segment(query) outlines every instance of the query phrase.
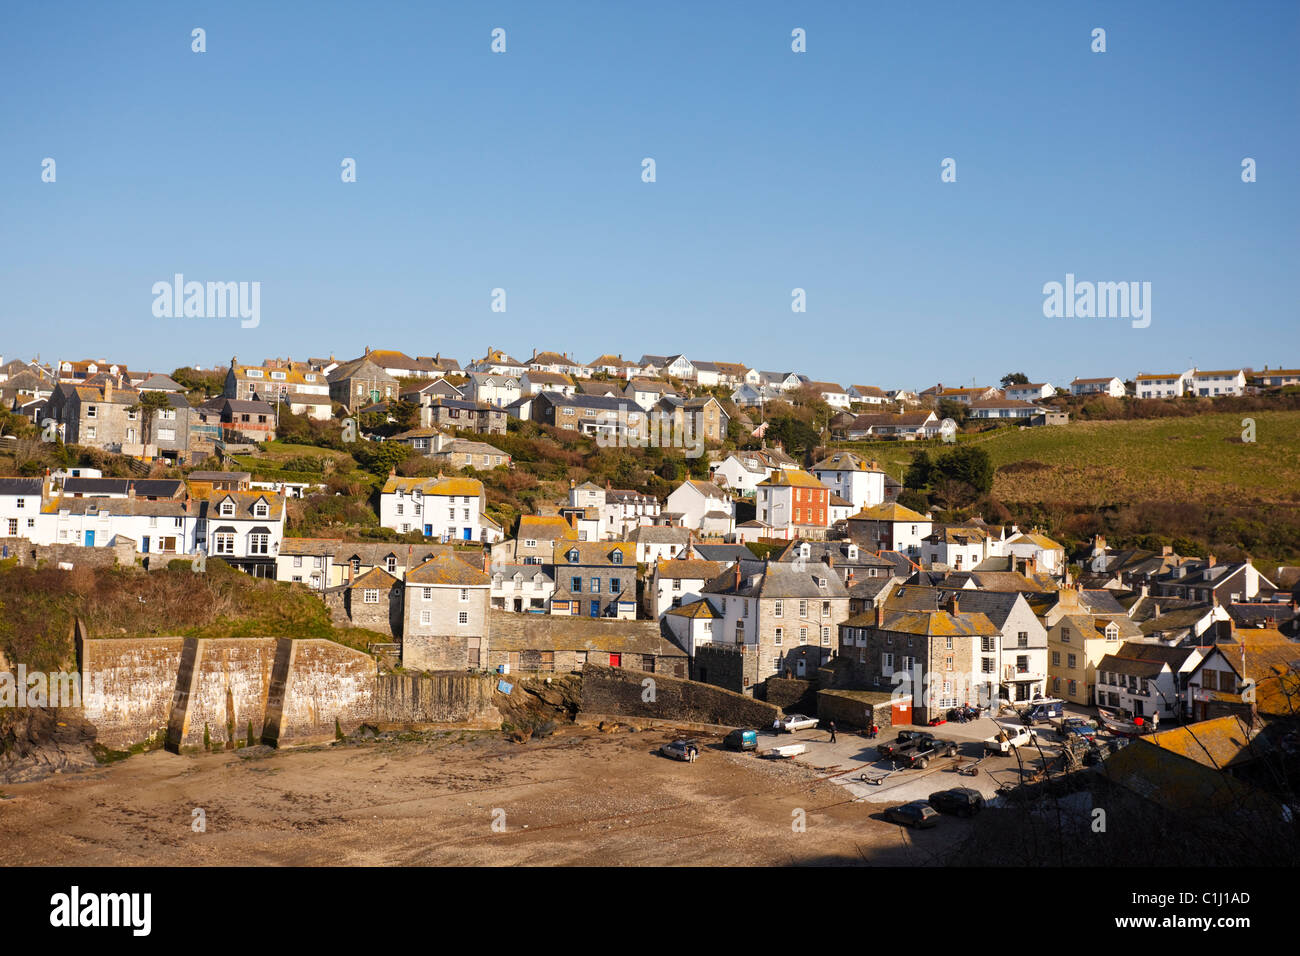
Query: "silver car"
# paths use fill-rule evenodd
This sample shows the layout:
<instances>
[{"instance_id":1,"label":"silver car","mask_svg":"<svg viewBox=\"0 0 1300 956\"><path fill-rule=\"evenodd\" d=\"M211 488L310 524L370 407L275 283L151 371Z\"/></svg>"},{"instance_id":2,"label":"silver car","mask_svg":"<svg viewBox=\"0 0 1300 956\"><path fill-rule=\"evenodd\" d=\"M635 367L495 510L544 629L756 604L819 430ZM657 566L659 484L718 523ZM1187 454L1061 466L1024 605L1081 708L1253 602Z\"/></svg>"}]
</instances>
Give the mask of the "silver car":
<instances>
[{"instance_id":1,"label":"silver car","mask_svg":"<svg viewBox=\"0 0 1300 956\"><path fill-rule=\"evenodd\" d=\"M789 714L784 717L775 721L773 727L776 732L792 732L798 730L816 728L819 723L819 719L800 714Z\"/></svg>"}]
</instances>

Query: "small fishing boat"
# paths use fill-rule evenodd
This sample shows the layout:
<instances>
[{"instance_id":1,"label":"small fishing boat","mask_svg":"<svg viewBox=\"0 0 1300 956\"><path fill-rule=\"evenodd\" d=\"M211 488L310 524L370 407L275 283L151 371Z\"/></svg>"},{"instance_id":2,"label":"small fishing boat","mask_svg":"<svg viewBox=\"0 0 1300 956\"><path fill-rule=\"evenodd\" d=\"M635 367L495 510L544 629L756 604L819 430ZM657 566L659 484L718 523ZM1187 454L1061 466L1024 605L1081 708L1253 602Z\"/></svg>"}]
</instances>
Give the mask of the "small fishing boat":
<instances>
[{"instance_id":1,"label":"small fishing boat","mask_svg":"<svg viewBox=\"0 0 1300 956\"><path fill-rule=\"evenodd\" d=\"M1122 717L1118 713L1098 708L1099 718L1108 731L1119 736L1134 738L1152 732L1152 724L1143 717L1137 716L1130 718Z\"/></svg>"}]
</instances>

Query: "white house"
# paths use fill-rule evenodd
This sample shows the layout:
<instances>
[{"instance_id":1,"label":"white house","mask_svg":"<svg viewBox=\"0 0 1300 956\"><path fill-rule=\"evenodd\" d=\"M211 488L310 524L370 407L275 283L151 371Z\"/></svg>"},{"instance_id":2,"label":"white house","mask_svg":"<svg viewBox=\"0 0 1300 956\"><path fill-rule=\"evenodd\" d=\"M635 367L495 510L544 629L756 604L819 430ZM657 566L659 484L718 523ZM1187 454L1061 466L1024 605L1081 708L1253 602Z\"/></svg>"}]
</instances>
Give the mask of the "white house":
<instances>
[{"instance_id":1,"label":"white house","mask_svg":"<svg viewBox=\"0 0 1300 956\"><path fill-rule=\"evenodd\" d=\"M671 609L700 599L703 586L723 572L725 567L722 563L702 560L678 558L656 562L647 595L652 618L658 619Z\"/></svg>"},{"instance_id":2,"label":"white house","mask_svg":"<svg viewBox=\"0 0 1300 956\"><path fill-rule=\"evenodd\" d=\"M824 401L833 408L848 410L851 404L851 395L837 383L810 381L805 384L810 388Z\"/></svg>"},{"instance_id":3,"label":"white house","mask_svg":"<svg viewBox=\"0 0 1300 956\"><path fill-rule=\"evenodd\" d=\"M1163 398L1180 397L1190 390L1194 372L1192 368L1180 373L1143 373L1136 376L1135 381L1136 398Z\"/></svg>"},{"instance_id":4,"label":"white house","mask_svg":"<svg viewBox=\"0 0 1300 956\"><path fill-rule=\"evenodd\" d=\"M1013 384L1004 389L1005 398L1018 401L1037 402L1056 395L1057 391L1050 383Z\"/></svg>"},{"instance_id":5,"label":"white house","mask_svg":"<svg viewBox=\"0 0 1300 956\"><path fill-rule=\"evenodd\" d=\"M635 559L638 564L653 564L661 560L672 559L687 552L692 545L692 534L689 529L657 525L653 526L641 526L635 529L627 540L635 544Z\"/></svg>"},{"instance_id":6,"label":"white house","mask_svg":"<svg viewBox=\"0 0 1300 956\"><path fill-rule=\"evenodd\" d=\"M849 502L855 512L882 503L885 498L885 475L875 462L853 452L836 452L811 467L810 471L819 481L833 492Z\"/></svg>"},{"instance_id":7,"label":"white house","mask_svg":"<svg viewBox=\"0 0 1300 956\"><path fill-rule=\"evenodd\" d=\"M720 610L721 600L702 598L668 609L662 618L679 645L694 659L698 646L713 643L715 631L720 635L724 615Z\"/></svg>"},{"instance_id":8,"label":"white house","mask_svg":"<svg viewBox=\"0 0 1300 956\"><path fill-rule=\"evenodd\" d=\"M771 476L774 471L780 469L797 469L797 463L778 448L751 451L741 450L733 452L720 462L711 465L711 476L729 489L743 497L752 497L757 485Z\"/></svg>"},{"instance_id":9,"label":"white house","mask_svg":"<svg viewBox=\"0 0 1300 956\"><path fill-rule=\"evenodd\" d=\"M13 538L22 537L34 540L33 535L37 533L37 519L41 515L44 480L38 477L0 477L0 536Z\"/></svg>"},{"instance_id":10,"label":"white house","mask_svg":"<svg viewBox=\"0 0 1300 956\"><path fill-rule=\"evenodd\" d=\"M546 391L558 392L566 396L573 396L577 390L576 384L570 376L566 374L531 369L519 379L521 395L538 395Z\"/></svg>"},{"instance_id":11,"label":"white house","mask_svg":"<svg viewBox=\"0 0 1300 956\"><path fill-rule=\"evenodd\" d=\"M1065 550L1063 545L1038 532L1019 533L1005 543L1005 553L1021 559L1033 559L1036 570L1059 577L1065 573Z\"/></svg>"},{"instance_id":12,"label":"white house","mask_svg":"<svg viewBox=\"0 0 1300 956\"><path fill-rule=\"evenodd\" d=\"M1183 677L1192 673L1203 660L1202 650L1193 646L1167 646L1127 640L1115 653L1105 655L1096 665L1095 695L1098 706L1125 710L1136 716L1147 718L1157 714L1162 718L1182 717L1184 708Z\"/></svg>"},{"instance_id":13,"label":"white house","mask_svg":"<svg viewBox=\"0 0 1300 956\"><path fill-rule=\"evenodd\" d=\"M667 499L664 514L677 516L680 526L709 535L726 535L734 531L735 509L731 493L711 482L688 479L672 492Z\"/></svg>"},{"instance_id":14,"label":"white house","mask_svg":"<svg viewBox=\"0 0 1300 956\"><path fill-rule=\"evenodd\" d=\"M1075 378L1070 384L1071 394L1076 395L1103 394L1118 398L1122 398L1126 394L1123 381L1115 377L1108 378Z\"/></svg>"},{"instance_id":15,"label":"white house","mask_svg":"<svg viewBox=\"0 0 1300 956\"><path fill-rule=\"evenodd\" d=\"M960 525L945 525L934 529L921 541L921 563L927 566L940 564L956 571L970 571L987 558L1002 555L1004 544L1000 535L993 535L989 529Z\"/></svg>"},{"instance_id":16,"label":"white house","mask_svg":"<svg viewBox=\"0 0 1300 956\"><path fill-rule=\"evenodd\" d=\"M1214 397L1226 395L1241 395L1245 393L1246 379L1245 373L1243 369L1202 371L1198 369L1194 371L1191 383L1193 394L1202 397Z\"/></svg>"},{"instance_id":17,"label":"white house","mask_svg":"<svg viewBox=\"0 0 1300 956\"><path fill-rule=\"evenodd\" d=\"M651 379L632 378L624 390L624 396L632 401L646 412L651 411L664 397L673 397L677 395L675 389L667 383Z\"/></svg>"},{"instance_id":18,"label":"white house","mask_svg":"<svg viewBox=\"0 0 1300 956\"><path fill-rule=\"evenodd\" d=\"M546 613L550 599L555 590L554 580L539 565L523 565L502 564L491 567L490 609L524 613Z\"/></svg>"},{"instance_id":19,"label":"white house","mask_svg":"<svg viewBox=\"0 0 1300 956\"><path fill-rule=\"evenodd\" d=\"M408 478L390 475L380 494L380 525L402 533L421 532L426 537L445 541L478 541L492 543L502 540L504 536L499 526L483 512L486 502L483 484L476 479L458 477Z\"/></svg>"},{"instance_id":20,"label":"white house","mask_svg":"<svg viewBox=\"0 0 1300 956\"><path fill-rule=\"evenodd\" d=\"M475 372L470 374L470 380L466 388L466 396L471 400L503 408L520 398L522 394L522 386L519 378L514 376Z\"/></svg>"}]
</instances>

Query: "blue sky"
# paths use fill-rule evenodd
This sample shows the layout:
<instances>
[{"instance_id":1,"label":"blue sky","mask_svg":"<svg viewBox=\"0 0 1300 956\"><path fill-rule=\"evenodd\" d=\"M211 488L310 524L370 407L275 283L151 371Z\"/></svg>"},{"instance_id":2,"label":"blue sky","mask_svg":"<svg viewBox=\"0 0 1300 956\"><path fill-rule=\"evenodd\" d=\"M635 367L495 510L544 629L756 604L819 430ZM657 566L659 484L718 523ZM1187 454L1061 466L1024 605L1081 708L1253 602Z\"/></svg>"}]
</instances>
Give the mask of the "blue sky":
<instances>
[{"instance_id":1,"label":"blue sky","mask_svg":"<svg viewBox=\"0 0 1300 956\"><path fill-rule=\"evenodd\" d=\"M0 291L0 354L47 359L102 357L142 369L327 354L351 358L368 346L470 359L497 345L524 359L533 348L565 350L586 362L602 352L676 353L889 388L991 382L1014 370L1040 381L1188 367L1300 366L1296 272L1300 260L1299 3L563 3L533 0L516 4L159 4L7 5L0 15ZM235 319L155 319L151 285L180 271L188 280L261 282L261 325L244 330ZM1151 282L1151 326L1136 330L1124 319L1044 318L1042 285L1070 273L1082 280ZM357 159L357 183L340 182L342 158ZM507 53L490 52L492 28L507 30ZM190 52L192 28L206 29L207 53ZM792 28L807 30L807 53L790 51ZM1241 182L1242 158L1257 160L1258 182ZM807 313L791 313L792 288L806 289ZM957 182L940 182L941 160L956 159ZM43 158L56 159L57 182L40 182ZM641 182L642 158L656 159L657 182ZM507 312L491 312L491 290L506 289ZM1093 28L1106 29L1106 53L1090 51Z\"/></svg>"}]
</instances>

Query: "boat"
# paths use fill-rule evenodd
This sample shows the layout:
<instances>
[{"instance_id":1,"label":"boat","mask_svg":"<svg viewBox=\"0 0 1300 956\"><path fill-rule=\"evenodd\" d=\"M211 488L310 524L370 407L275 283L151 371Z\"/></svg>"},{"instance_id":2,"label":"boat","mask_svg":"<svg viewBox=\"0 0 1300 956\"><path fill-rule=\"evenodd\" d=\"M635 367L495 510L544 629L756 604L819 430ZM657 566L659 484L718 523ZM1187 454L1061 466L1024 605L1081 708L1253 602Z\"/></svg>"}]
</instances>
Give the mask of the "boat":
<instances>
[{"instance_id":1,"label":"boat","mask_svg":"<svg viewBox=\"0 0 1300 956\"><path fill-rule=\"evenodd\" d=\"M1119 736L1134 738L1152 732L1153 728L1150 722L1142 717L1125 718L1114 712L1098 708L1099 718L1108 731Z\"/></svg>"}]
</instances>

